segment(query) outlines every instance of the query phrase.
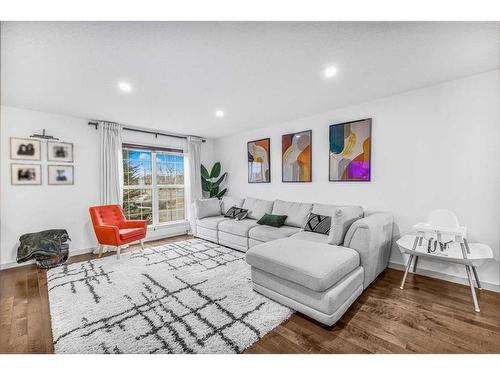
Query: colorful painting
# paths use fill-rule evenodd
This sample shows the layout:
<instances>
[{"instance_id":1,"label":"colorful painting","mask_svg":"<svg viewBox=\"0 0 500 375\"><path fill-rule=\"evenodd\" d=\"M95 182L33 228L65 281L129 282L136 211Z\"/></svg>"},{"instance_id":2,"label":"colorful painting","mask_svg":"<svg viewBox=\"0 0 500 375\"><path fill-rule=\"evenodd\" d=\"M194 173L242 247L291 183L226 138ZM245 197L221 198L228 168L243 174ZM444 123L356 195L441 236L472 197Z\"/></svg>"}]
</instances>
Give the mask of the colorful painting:
<instances>
[{"instance_id":1,"label":"colorful painting","mask_svg":"<svg viewBox=\"0 0 500 375\"><path fill-rule=\"evenodd\" d=\"M370 181L371 175L371 118L357 121L333 125L329 126L329 181Z\"/></svg>"},{"instance_id":2,"label":"colorful painting","mask_svg":"<svg viewBox=\"0 0 500 375\"><path fill-rule=\"evenodd\" d=\"M248 164L248 183L267 183L271 181L270 168L270 139L268 138L247 142Z\"/></svg>"},{"instance_id":3,"label":"colorful painting","mask_svg":"<svg viewBox=\"0 0 500 375\"><path fill-rule=\"evenodd\" d=\"M288 134L282 136L282 182L312 182L312 161L311 157L312 131L308 130L303 132Z\"/></svg>"}]
</instances>

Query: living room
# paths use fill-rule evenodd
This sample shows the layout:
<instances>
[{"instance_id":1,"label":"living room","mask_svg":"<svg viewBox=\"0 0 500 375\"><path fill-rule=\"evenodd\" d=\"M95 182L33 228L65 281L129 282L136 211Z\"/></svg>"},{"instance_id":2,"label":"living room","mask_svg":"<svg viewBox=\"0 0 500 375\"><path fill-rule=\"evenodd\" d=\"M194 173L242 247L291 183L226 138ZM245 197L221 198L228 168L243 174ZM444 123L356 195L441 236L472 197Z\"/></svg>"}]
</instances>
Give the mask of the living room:
<instances>
[{"instance_id":1,"label":"living room","mask_svg":"<svg viewBox=\"0 0 500 375\"><path fill-rule=\"evenodd\" d=\"M0 354L92 354L205 354L338 354L439 354L500 354L500 167L500 22L384 21L235 21L228 20L186 21L1 21ZM452 366L445 355L442 366Z\"/></svg>"}]
</instances>

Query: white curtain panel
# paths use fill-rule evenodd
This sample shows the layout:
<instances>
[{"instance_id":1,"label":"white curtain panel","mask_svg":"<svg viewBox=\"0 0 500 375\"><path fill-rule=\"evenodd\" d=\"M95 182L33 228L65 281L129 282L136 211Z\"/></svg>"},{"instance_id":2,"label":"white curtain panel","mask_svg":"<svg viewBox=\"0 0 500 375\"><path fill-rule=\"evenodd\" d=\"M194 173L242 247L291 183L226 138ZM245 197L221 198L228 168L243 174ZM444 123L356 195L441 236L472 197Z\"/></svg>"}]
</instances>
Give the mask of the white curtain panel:
<instances>
[{"instance_id":1,"label":"white curtain panel","mask_svg":"<svg viewBox=\"0 0 500 375\"><path fill-rule=\"evenodd\" d=\"M109 204L122 204L123 167L122 160L122 127L120 124L105 122L99 122L99 149L100 183L100 203L104 205Z\"/></svg>"},{"instance_id":2,"label":"white curtain panel","mask_svg":"<svg viewBox=\"0 0 500 375\"><path fill-rule=\"evenodd\" d=\"M197 137L189 136L187 140L188 169L189 173L189 185L188 190L189 214L190 230L193 235L196 235L195 230L196 230L194 208L194 200L202 198L201 179L201 149L202 139Z\"/></svg>"}]
</instances>

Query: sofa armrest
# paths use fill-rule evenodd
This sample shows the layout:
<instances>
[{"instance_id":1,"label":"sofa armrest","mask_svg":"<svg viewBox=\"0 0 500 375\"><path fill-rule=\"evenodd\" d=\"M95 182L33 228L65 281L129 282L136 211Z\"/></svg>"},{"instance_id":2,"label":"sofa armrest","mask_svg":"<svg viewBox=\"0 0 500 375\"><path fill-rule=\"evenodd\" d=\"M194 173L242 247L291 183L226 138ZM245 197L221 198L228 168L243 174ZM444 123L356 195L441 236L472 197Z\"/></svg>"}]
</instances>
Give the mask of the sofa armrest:
<instances>
[{"instance_id":1,"label":"sofa armrest","mask_svg":"<svg viewBox=\"0 0 500 375\"><path fill-rule=\"evenodd\" d=\"M345 236L344 246L354 249L359 253L361 265L364 270L364 289L387 267L392 244L393 220L393 215L386 213L375 213L356 221L352 224Z\"/></svg>"},{"instance_id":2,"label":"sofa armrest","mask_svg":"<svg viewBox=\"0 0 500 375\"><path fill-rule=\"evenodd\" d=\"M119 228L116 226L107 225L103 225L101 226L95 226L94 229L96 236L98 240L99 244L108 245L116 245L116 243L119 238Z\"/></svg>"}]
</instances>

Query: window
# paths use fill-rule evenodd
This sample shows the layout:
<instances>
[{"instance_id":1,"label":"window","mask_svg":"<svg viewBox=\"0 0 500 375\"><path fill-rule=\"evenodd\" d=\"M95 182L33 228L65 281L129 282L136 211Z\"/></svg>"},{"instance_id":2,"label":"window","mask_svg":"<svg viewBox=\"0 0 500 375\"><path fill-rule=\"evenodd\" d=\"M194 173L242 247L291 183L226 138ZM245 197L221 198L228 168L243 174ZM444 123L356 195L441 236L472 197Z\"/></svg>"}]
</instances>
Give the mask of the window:
<instances>
[{"instance_id":1,"label":"window","mask_svg":"<svg viewBox=\"0 0 500 375\"><path fill-rule=\"evenodd\" d=\"M123 145L123 166L124 178L123 207L125 215L128 219L139 219L148 220L149 225L156 225L185 220L186 216L185 205L184 166L184 154L179 150L163 149L132 145Z\"/></svg>"}]
</instances>

